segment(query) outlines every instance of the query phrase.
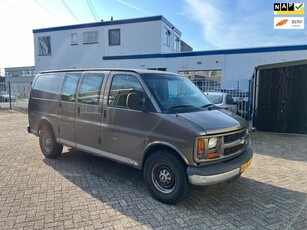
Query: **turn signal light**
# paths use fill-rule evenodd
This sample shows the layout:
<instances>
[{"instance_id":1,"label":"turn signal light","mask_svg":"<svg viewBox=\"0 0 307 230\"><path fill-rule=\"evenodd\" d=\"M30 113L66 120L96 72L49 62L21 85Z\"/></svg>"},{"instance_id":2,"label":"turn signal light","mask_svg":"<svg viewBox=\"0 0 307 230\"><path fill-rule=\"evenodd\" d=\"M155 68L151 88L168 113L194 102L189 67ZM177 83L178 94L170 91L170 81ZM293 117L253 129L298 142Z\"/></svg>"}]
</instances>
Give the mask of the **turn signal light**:
<instances>
[{"instance_id":1,"label":"turn signal light","mask_svg":"<svg viewBox=\"0 0 307 230\"><path fill-rule=\"evenodd\" d=\"M209 153L208 155L208 159L212 159L217 157L217 153Z\"/></svg>"},{"instance_id":2,"label":"turn signal light","mask_svg":"<svg viewBox=\"0 0 307 230\"><path fill-rule=\"evenodd\" d=\"M198 154L202 154L204 152L205 148L205 140L203 139L199 139L197 145L198 150Z\"/></svg>"}]
</instances>

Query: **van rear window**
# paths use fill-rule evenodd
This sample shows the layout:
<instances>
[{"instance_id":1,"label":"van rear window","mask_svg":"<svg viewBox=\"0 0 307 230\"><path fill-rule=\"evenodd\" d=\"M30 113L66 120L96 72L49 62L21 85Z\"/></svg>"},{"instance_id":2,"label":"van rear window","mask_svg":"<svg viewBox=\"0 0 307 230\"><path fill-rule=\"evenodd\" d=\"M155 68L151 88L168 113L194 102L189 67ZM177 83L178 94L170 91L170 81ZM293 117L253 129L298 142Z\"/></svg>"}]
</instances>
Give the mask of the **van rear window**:
<instances>
[{"instance_id":1,"label":"van rear window","mask_svg":"<svg viewBox=\"0 0 307 230\"><path fill-rule=\"evenodd\" d=\"M63 78L64 75L60 73L50 73L48 74L42 74L38 76L32 88L32 97L42 98L49 99L58 99L59 97L60 92Z\"/></svg>"}]
</instances>

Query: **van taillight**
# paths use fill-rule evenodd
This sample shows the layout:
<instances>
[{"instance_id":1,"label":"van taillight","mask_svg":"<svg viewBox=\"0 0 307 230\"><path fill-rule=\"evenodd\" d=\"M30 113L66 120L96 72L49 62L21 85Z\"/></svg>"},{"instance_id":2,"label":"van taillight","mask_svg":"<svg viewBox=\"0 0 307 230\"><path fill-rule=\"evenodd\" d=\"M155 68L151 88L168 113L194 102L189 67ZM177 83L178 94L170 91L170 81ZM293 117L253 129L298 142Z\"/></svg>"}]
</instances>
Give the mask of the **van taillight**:
<instances>
[{"instance_id":1,"label":"van taillight","mask_svg":"<svg viewBox=\"0 0 307 230\"><path fill-rule=\"evenodd\" d=\"M32 82L30 85L29 92L28 91L29 95L28 93L29 97L31 97L32 87Z\"/></svg>"}]
</instances>

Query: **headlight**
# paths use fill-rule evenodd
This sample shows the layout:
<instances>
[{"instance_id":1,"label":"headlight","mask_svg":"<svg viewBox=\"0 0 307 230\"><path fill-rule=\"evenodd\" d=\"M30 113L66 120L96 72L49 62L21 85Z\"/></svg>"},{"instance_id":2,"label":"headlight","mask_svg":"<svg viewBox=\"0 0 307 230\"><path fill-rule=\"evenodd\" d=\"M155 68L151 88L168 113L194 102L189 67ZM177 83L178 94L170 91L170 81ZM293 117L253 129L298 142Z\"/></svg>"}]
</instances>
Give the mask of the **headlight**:
<instances>
[{"instance_id":1,"label":"headlight","mask_svg":"<svg viewBox=\"0 0 307 230\"><path fill-rule=\"evenodd\" d=\"M195 157L196 162L205 160L212 159L219 157L219 152L218 147L221 140L221 138L217 137L211 137L209 138L200 138L196 140L195 148L196 152L195 154L196 158Z\"/></svg>"},{"instance_id":2,"label":"headlight","mask_svg":"<svg viewBox=\"0 0 307 230\"><path fill-rule=\"evenodd\" d=\"M219 140L215 137L213 137L209 139L208 144L208 148L211 149L216 148L217 144L217 140Z\"/></svg>"}]
</instances>

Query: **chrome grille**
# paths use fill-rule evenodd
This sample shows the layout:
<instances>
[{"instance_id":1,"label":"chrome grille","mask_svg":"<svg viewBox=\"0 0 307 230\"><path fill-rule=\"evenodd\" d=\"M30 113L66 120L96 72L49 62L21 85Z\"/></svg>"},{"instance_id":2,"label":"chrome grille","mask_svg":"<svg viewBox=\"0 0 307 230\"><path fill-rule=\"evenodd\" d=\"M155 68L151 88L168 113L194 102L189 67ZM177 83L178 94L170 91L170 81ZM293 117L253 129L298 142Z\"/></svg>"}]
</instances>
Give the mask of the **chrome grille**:
<instances>
[{"instance_id":1,"label":"chrome grille","mask_svg":"<svg viewBox=\"0 0 307 230\"><path fill-rule=\"evenodd\" d=\"M245 144L241 144L239 145L238 145L231 147L225 149L224 152L224 156L227 156L235 153L240 150L244 148Z\"/></svg>"},{"instance_id":2,"label":"chrome grille","mask_svg":"<svg viewBox=\"0 0 307 230\"><path fill-rule=\"evenodd\" d=\"M228 143L239 139L243 138L246 133L246 132L245 128L244 130L238 133L228 135L224 136L224 143Z\"/></svg>"},{"instance_id":3,"label":"chrome grille","mask_svg":"<svg viewBox=\"0 0 307 230\"><path fill-rule=\"evenodd\" d=\"M248 134L246 133L246 129L233 133L224 136L224 149L223 156L226 157L230 157L228 156L239 154L244 151L248 143Z\"/></svg>"}]
</instances>

